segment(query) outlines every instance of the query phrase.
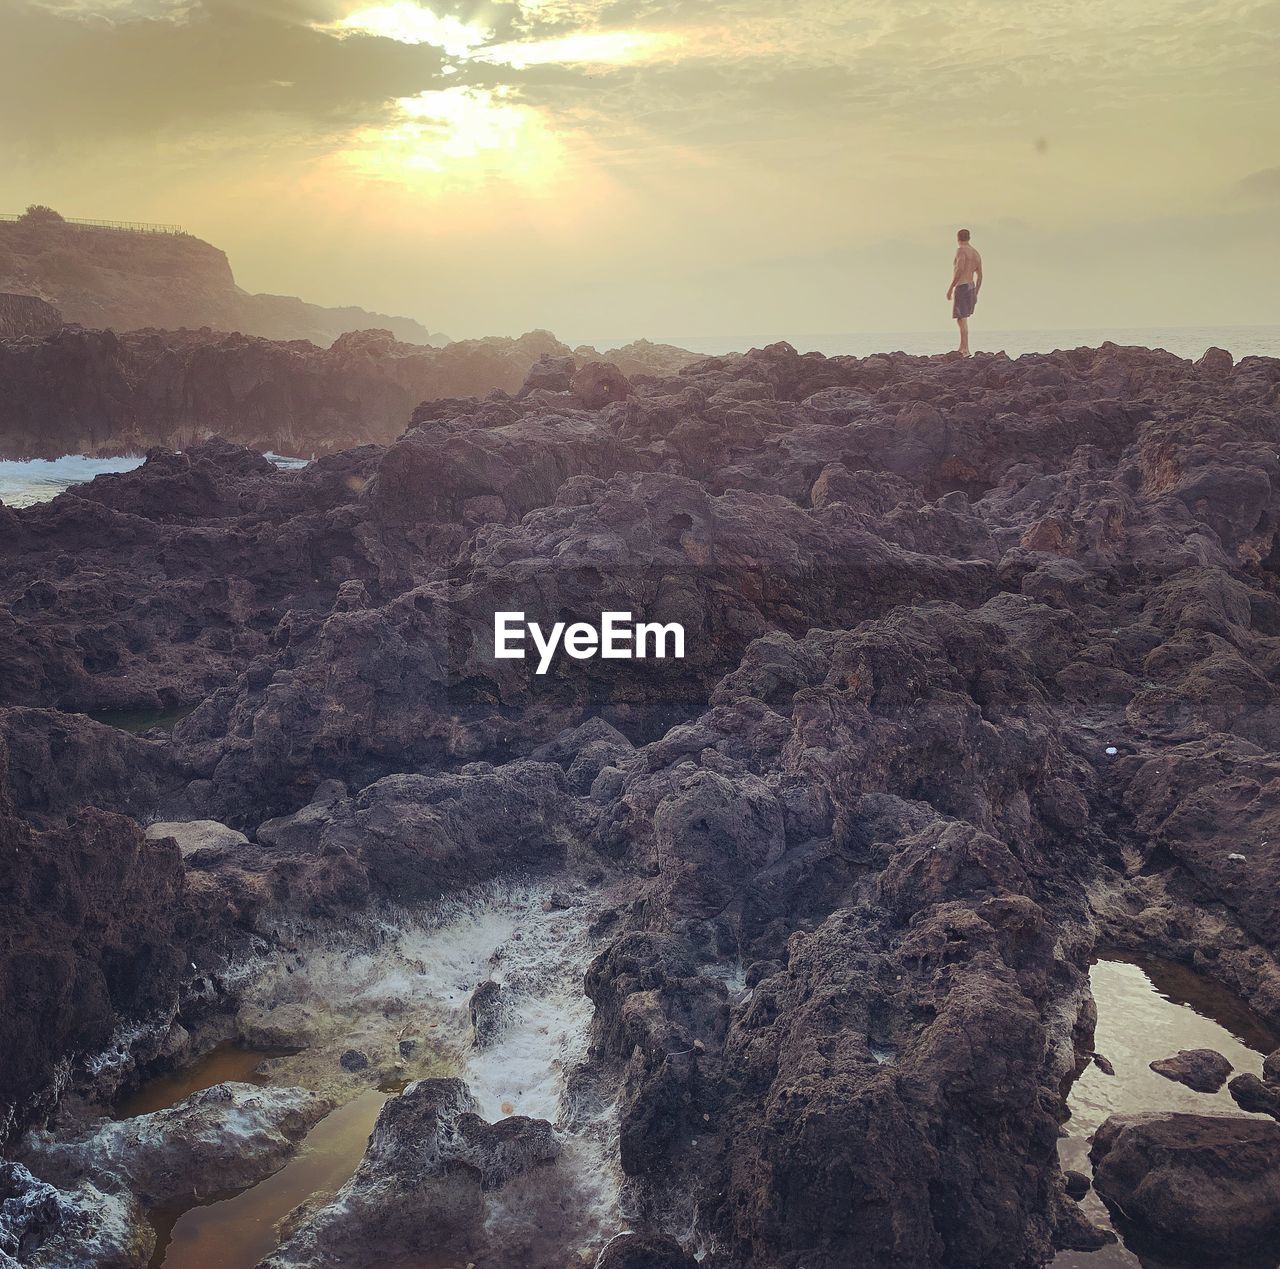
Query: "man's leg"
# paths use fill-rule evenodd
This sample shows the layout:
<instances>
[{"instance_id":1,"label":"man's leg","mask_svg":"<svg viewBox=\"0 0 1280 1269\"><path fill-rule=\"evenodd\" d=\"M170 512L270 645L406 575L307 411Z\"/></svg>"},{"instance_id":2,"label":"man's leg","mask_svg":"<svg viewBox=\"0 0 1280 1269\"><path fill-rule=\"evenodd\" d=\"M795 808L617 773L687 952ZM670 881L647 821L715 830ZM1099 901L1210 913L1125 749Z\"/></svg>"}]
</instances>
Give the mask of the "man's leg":
<instances>
[{"instance_id":1,"label":"man's leg","mask_svg":"<svg viewBox=\"0 0 1280 1269\"><path fill-rule=\"evenodd\" d=\"M959 350L962 355L969 356L968 325L968 318L961 317L957 319L960 333L960 345Z\"/></svg>"}]
</instances>

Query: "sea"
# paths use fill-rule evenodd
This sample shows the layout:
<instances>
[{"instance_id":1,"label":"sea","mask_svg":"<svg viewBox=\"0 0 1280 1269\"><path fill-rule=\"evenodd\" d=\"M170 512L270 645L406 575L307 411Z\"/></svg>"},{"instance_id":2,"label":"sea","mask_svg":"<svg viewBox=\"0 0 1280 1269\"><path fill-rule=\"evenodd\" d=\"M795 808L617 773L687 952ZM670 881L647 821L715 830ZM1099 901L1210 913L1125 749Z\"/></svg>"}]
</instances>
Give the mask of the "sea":
<instances>
[{"instance_id":1,"label":"sea","mask_svg":"<svg viewBox=\"0 0 1280 1269\"><path fill-rule=\"evenodd\" d=\"M1004 352L1011 356L1099 345L1104 342L1163 349L1185 358L1196 359L1210 347L1224 347L1238 359L1251 355L1280 357L1280 325L1113 328L986 331L977 326L971 333L971 349L976 352ZM885 351L925 356L946 352L954 346L954 330L941 329L923 332L848 332L801 336L759 332L753 334L652 337L654 342L667 343L709 355L739 352L785 340L803 352L817 351L829 356L842 355L865 356ZM145 461L141 456L105 458L72 455L53 460L0 461L0 501L13 509L51 500L64 490L105 473L131 470ZM270 454L265 455L284 469L306 465L308 459ZM615 338L575 340L601 348L615 347L631 340Z\"/></svg>"},{"instance_id":2,"label":"sea","mask_svg":"<svg viewBox=\"0 0 1280 1269\"><path fill-rule=\"evenodd\" d=\"M1104 342L1163 349L1184 358L1197 359L1210 347L1224 347L1238 359L1251 355L1280 357L1280 325L1012 330L983 330L979 323L970 332L970 347L975 352L1004 352L1010 356L1098 346ZM803 352L816 351L828 356L843 355L866 356L882 352L897 352L925 356L947 352L957 345L955 326L950 324L931 331L821 333L802 336L762 332L728 335L651 337L654 342L667 343L709 355L722 355L784 340ZM598 348L615 347L629 340L617 339L583 340Z\"/></svg>"},{"instance_id":3,"label":"sea","mask_svg":"<svg viewBox=\"0 0 1280 1269\"><path fill-rule=\"evenodd\" d=\"M0 460L0 502L11 508L21 508L49 501L69 488L92 480L99 475L126 472L142 466L145 456L107 457L103 458L80 455L69 455L53 460ZM306 466L310 459L268 453L264 455L282 469L287 470Z\"/></svg>"}]
</instances>

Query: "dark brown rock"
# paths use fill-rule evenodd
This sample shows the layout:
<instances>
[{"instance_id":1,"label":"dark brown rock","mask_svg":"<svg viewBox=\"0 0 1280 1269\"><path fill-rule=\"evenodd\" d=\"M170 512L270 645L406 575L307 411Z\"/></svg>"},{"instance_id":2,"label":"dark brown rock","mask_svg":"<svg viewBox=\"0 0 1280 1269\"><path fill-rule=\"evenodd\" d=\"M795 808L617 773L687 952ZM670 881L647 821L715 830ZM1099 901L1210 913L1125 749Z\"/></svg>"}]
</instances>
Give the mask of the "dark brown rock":
<instances>
[{"instance_id":1,"label":"dark brown rock","mask_svg":"<svg viewBox=\"0 0 1280 1269\"><path fill-rule=\"evenodd\" d=\"M698 1261L685 1251L675 1239L660 1234L648 1235L637 1233L624 1233L611 1240L597 1263L597 1269L695 1269Z\"/></svg>"},{"instance_id":2,"label":"dark brown rock","mask_svg":"<svg viewBox=\"0 0 1280 1269\"><path fill-rule=\"evenodd\" d=\"M1280 1084L1280 1049L1276 1049L1265 1058L1263 1064L1263 1077L1266 1082L1273 1084Z\"/></svg>"},{"instance_id":3,"label":"dark brown rock","mask_svg":"<svg viewBox=\"0 0 1280 1269\"><path fill-rule=\"evenodd\" d=\"M490 1125L474 1113L475 1102L460 1079L418 1080L383 1106L359 1167L332 1202L309 1214L294 1235L262 1263L272 1269L296 1269L334 1263L336 1258L379 1259L398 1264L446 1255L479 1257L484 1246L486 1198L529 1171L554 1165L561 1148L549 1122L514 1115Z\"/></svg>"},{"instance_id":4,"label":"dark brown rock","mask_svg":"<svg viewBox=\"0 0 1280 1269\"><path fill-rule=\"evenodd\" d=\"M491 337L430 347L398 338L388 329L365 325L318 337L324 348L296 337L288 342L235 332L254 329L230 314L214 330L198 320L185 330L55 328L49 333L0 339L0 375L7 388L0 400L0 458L55 458L67 454L128 454L154 447L184 448L193 437L223 436L259 449L304 456L329 453L370 442L389 443L402 433L414 407L424 400L517 391L525 381L567 393L573 373L573 356L547 331L532 331L516 339ZM612 366L612 378L593 371L591 399L601 404L618 399L626 379ZM670 363L670 353L660 353L660 364Z\"/></svg>"},{"instance_id":5,"label":"dark brown rock","mask_svg":"<svg viewBox=\"0 0 1280 1269\"><path fill-rule=\"evenodd\" d=\"M495 980L487 980L474 990L468 1003L474 1044L478 1048L487 1048L500 1036L507 1023L510 992Z\"/></svg>"},{"instance_id":6,"label":"dark brown rock","mask_svg":"<svg viewBox=\"0 0 1280 1269\"><path fill-rule=\"evenodd\" d=\"M45 1093L56 1065L103 1049L120 1020L140 1020L175 1008L186 959L182 928L185 886L179 852L172 842L148 842L134 821L89 807L71 815L64 826L37 833L18 817L0 779L0 1013L0 1123L6 1130L30 1116ZM5 770L5 745L0 738L0 774Z\"/></svg>"},{"instance_id":7,"label":"dark brown rock","mask_svg":"<svg viewBox=\"0 0 1280 1269\"><path fill-rule=\"evenodd\" d=\"M1211 1258L1261 1249L1280 1236L1280 1124L1237 1117L1172 1114L1148 1114L1110 1117L1095 1133L1090 1155L1095 1167L1094 1184L1100 1195L1157 1246L1184 1258L1190 1251Z\"/></svg>"},{"instance_id":8,"label":"dark brown rock","mask_svg":"<svg viewBox=\"0 0 1280 1269\"><path fill-rule=\"evenodd\" d=\"M1208 1049L1182 1050L1171 1057L1150 1062L1150 1069L1163 1076L1200 1092L1213 1093L1221 1089L1232 1069L1232 1064L1220 1053Z\"/></svg>"},{"instance_id":9,"label":"dark brown rock","mask_svg":"<svg viewBox=\"0 0 1280 1269\"><path fill-rule=\"evenodd\" d=\"M1245 1073L1232 1079L1228 1086L1232 1097L1243 1110L1253 1113L1267 1114L1280 1121L1280 1089L1273 1084L1262 1081L1259 1077L1251 1073Z\"/></svg>"},{"instance_id":10,"label":"dark brown rock","mask_svg":"<svg viewBox=\"0 0 1280 1269\"><path fill-rule=\"evenodd\" d=\"M1064 1089L1096 1055L1086 976L1096 943L1169 957L1233 987L1269 1022L1280 1021L1280 792L1280 601L1279 363L1251 357L1223 376L1167 354L1107 346L1016 359L825 358L777 345L655 376L632 370L627 398L589 410L556 378L523 394L424 401L405 436L279 474L245 449L209 443L0 521L0 685L21 711L23 801L54 825L87 799L181 823L212 819L244 834L186 858L187 920L201 966L210 928L240 938L386 903L412 905L489 880L556 871L544 891L608 887L585 987L596 1008L588 1061L570 1075L575 1096L615 1104L628 1212L690 1214L716 1269L893 1264L1010 1269L1106 1239L1066 1197L1056 1152ZM605 607L685 626L688 654L678 662L554 661L547 674L490 655L494 609L523 609L538 622L593 618ZM468 1255L488 1196L478 1155L413 1181L416 1155L391 1150L361 1221L378 1236L382 1198L419 1246L432 1246L420 1208L439 1213ZM503 1249L512 1261L560 1269L582 1233L569 1170L547 1160L495 1185L545 1195L537 1244ZM95 732L51 708L167 708L196 706L171 732L93 754ZM417 1141L489 1137L458 1098L438 1134L428 1111L406 1118ZM544 1129L507 1129L539 1156ZM377 338L347 354L385 360Z\"/></svg>"},{"instance_id":11,"label":"dark brown rock","mask_svg":"<svg viewBox=\"0 0 1280 1269\"><path fill-rule=\"evenodd\" d=\"M581 366L572 377L570 389L581 405L588 409L599 409L611 403L624 401L633 391L631 383L617 366L609 362L593 361Z\"/></svg>"}]
</instances>

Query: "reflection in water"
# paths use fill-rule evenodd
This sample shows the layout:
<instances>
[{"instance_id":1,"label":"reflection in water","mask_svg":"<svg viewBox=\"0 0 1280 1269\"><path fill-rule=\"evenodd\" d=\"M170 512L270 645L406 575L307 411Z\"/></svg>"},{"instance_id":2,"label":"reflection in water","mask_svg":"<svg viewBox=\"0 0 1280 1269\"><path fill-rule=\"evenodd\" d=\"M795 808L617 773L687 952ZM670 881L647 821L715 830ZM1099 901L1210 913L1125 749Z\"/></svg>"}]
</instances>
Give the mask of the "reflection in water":
<instances>
[{"instance_id":1,"label":"reflection in water","mask_svg":"<svg viewBox=\"0 0 1280 1269\"><path fill-rule=\"evenodd\" d=\"M194 704L159 710L129 709L90 711L87 715L96 722L135 734L141 734L153 728L170 731L185 717L195 709Z\"/></svg>"},{"instance_id":2,"label":"reflection in water","mask_svg":"<svg viewBox=\"0 0 1280 1269\"><path fill-rule=\"evenodd\" d=\"M1091 1175L1088 1138L1110 1114L1164 1111L1217 1114L1242 1114L1225 1087L1216 1094L1200 1093L1149 1070L1149 1063L1185 1049L1210 1048L1222 1053L1234 1066L1233 1075L1249 1072L1261 1074L1262 1057L1278 1043L1263 1022L1231 993L1182 966L1152 958L1098 960L1091 970L1091 984L1098 1011L1095 1048L1115 1065L1114 1078L1091 1065L1074 1084L1068 1102L1071 1116L1066 1125L1069 1135L1058 1142L1062 1167ZM1061 1252L1052 1260L1053 1269L1167 1269L1162 1263L1145 1256L1141 1259L1119 1242L1095 1252ZM1108 1210L1092 1189L1080 1205L1094 1223L1113 1229Z\"/></svg>"},{"instance_id":3,"label":"reflection in water","mask_svg":"<svg viewBox=\"0 0 1280 1269\"><path fill-rule=\"evenodd\" d=\"M360 1162L376 1119L389 1093L370 1089L330 1113L310 1132L297 1156L267 1180L239 1192L215 1196L200 1206L156 1209L149 1216L158 1238L150 1269L250 1269L278 1246L280 1222L299 1204L314 1196L331 1196L348 1180Z\"/></svg>"},{"instance_id":4,"label":"reflection in water","mask_svg":"<svg viewBox=\"0 0 1280 1269\"><path fill-rule=\"evenodd\" d=\"M258 1050L228 1043L216 1047L188 1066L176 1071L151 1079L133 1094L121 1100L114 1109L116 1119L127 1119L168 1108L196 1092L226 1082L238 1082L264 1086L269 1080L257 1070L264 1058L287 1055L293 1051L281 1049Z\"/></svg>"}]
</instances>

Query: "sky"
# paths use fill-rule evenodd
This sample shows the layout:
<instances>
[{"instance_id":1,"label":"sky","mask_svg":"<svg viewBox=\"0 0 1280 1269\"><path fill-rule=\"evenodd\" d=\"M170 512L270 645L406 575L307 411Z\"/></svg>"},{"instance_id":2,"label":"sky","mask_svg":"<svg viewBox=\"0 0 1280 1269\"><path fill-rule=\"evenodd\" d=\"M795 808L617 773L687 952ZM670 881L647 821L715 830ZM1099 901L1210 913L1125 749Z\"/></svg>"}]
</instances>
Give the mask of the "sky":
<instances>
[{"instance_id":1,"label":"sky","mask_svg":"<svg viewBox=\"0 0 1280 1269\"><path fill-rule=\"evenodd\" d=\"M70 216L175 222L226 251L242 287L412 316L457 338L547 327L571 341L758 333L799 342L810 332L945 330L955 228L969 226L987 264L981 318L993 330L1280 323L1280 0L667 0L0 0L0 213L43 202Z\"/></svg>"}]
</instances>

